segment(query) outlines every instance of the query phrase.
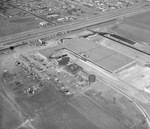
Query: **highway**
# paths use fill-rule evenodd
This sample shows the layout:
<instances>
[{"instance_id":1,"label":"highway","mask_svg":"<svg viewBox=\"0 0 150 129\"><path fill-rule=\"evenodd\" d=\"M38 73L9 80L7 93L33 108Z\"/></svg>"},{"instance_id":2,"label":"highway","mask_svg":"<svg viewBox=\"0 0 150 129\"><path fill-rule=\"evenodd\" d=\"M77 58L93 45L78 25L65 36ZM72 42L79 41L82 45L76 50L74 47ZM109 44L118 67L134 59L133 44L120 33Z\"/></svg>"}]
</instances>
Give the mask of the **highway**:
<instances>
[{"instance_id":1,"label":"highway","mask_svg":"<svg viewBox=\"0 0 150 129\"><path fill-rule=\"evenodd\" d=\"M36 38L41 38L52 35L56 35L59 32L64 32L77 30L83 28L97 24L109 21L115 19L119 18L119 17L131 15L139 12L144 11L150 10L149 6L142 8L143 5L139 5L141 6L136 6L136 7L121 11L122 12L113 12L103 15L105 16L100 16L87 19L85 19L68 24L55 27L51 28L44 29L35 31L36 30L34 30L30 32L34 32L29 34L28 32L22 33L20 37L16 36L15 38L15 36L11 38L6 39L0 42L4 47L2 49L7 47L10 45L15 45L20 44L23 42L35 39ZM112 88L126 97L133 102L142 113L144 116L150 128L150 117L148 113L146 111L141 105L140 103L131 97L123 91L116 87L112 85L110 85L106 82L100 79L97 80L104 82L102 83L106 83L106 85ZM88 64L89 66L98 71L101 71L100 68L95 67L95 63L94 65L90 60L91 64ZM109 70L108 72L110 72Z\"/></svg>"},{"instance_id":2,"label":"highway","mask_svg":"<svg viewBox=\"0 0 150 129\"><path fill-rule=\"evenodd\" d=\"M71 23L70 24L66 24L59 26L58 26L51 28L47 28L35 31L35 30L30 31L33 33L26 32L22 34L18 37L15 37L15 36L11 38L4 38L4 40L0 42L2 45L2 49L8 47L10 46L8 45L14 45L21 44L23 42L35 39L36 38L40 38L52 35L56 35L59 32L64 32L77 30L83 28L97 24L98 24L109 21L115 19L119 18L120 17L132 15L136 13L150 10L149 6L145 6L145 4L141 5L139 5L131 8L125 9L123 9L119 11L115 11L108 13L103 14L102 16L92 17L88 19L79 20Z\"/></svg>"}]
</instances>

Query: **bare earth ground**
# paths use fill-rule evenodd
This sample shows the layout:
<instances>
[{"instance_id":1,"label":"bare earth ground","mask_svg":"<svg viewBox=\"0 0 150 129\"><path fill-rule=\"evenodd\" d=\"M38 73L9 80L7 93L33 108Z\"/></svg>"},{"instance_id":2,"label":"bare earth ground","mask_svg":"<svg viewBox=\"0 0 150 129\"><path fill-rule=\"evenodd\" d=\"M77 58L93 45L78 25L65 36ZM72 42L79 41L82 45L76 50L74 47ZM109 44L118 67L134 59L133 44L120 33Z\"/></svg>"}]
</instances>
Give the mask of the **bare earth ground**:
<instances>
[{"instance_id":1,"label":"bare earth ground","mask_svg":"<svg viewBox=\"0 0 150 129\"><path fill-rule=\"evenodd\" d=\"M10 88L1 81L0 86L0 90L2 90L0 98L0 129L16 129L17 126L21 125L22 121L29 120L36 129L148 129L145 119L139 110L134 104L133 102L122 95L102 82L102 80L108 82L108 83L126 91L128 95L133 97L136 99L137 94L137 100L139 99L141 104L143 105L148 112L150 112L149 104L147 99L142 96L138 96L138 92L133 88L130 87L125 83L122 84L121 81L116 80L111 77L104 73L99 71L95 70L86 64L78 60L77 62L84 68L95 74L99 77L95 83L91 84L90 88L75 95L70 98L66 98L61 95L55 88L55 86L50 83L45 83L43 89L38 93L32 96L23 96L21 97L18 95ZM18 33L22 31L25 31L31 27L37 27L38 22L33 22L33 19L28 19L24 20L20 19L16 19L8 23L1 22L0 26L5 27L9 24L9 29L2 28L0 37L12 33ZM129 49L115 44L117 43L107 41L103 44L110 48L130 57L138 61L145 61L150 60L139 53L135 53ZM13 62L13 55L7 55L3 57L2 56L0 66L0 71L2 75L4 69L7 69L13 72L20 71L15 66ZM19 77L26 82L26 86L33 83L21 76ZM20 127L17 129L31 129L31 127ZM7 96L7 99L2 96ZM135 28L134 34L137 30ZM97 47L98 43L94 46ZM5 30L11 30L9 32ZM144 98L142 102L142 97Z\"/></svg>"},{"instance_id":2,"label":"bare earth ground","mask_svg":"<svg viewBox=\"0 0 150 129\"><path fill-rule=\"evenodd\" d=\"M90 89L84 93L78 94L69 99L64 98L62 95L57 92L53 85L45 84L43 90L37 94L27 97L20 97L10 90L12 94L11 96L13 97L16 103L20 109L22 115L25 119L30 120L35 129L129 129L127 128L136 129L147 129L146 124L142 124L142 115L139 111L129 100L125 98L120 94L105 85L99 81L92 84ZM12 124L13 129L19 125L20 125L20 121L18 121L18 115L14 115L13 122L10 116L10 121L6 121L6 119L10 115L5 113L1 115L0 123L3 123L2 128L7 129ZM15 72L17 70L13 64L13 58L12 54L9 58L5 58L1 64L1 70L8 68L10 68L10 70ZM8 96L8 88L3 88L7 91L6 93ZM3 106L1 109L4 112ZM19 129L24 129L20 127ZM12 98L9 99L12 100ZM25 128L26 129L30 128Z\"/></svg>"}]
</instances>

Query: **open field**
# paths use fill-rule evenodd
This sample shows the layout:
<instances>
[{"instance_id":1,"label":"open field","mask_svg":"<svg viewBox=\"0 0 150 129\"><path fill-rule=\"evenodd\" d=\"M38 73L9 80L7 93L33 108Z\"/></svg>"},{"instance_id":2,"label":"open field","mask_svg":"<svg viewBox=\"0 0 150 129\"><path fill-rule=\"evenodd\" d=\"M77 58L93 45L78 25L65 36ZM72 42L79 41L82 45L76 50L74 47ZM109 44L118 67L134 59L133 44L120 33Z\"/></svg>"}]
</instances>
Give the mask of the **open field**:
<instances>
[{"instance_id":1,"label":"open field","mask_svg":"<svg viewBox=\"0 0 150 129\"><path fill-rule=\"evenodd\" d=\"M1 96L0 97L0 128L3 129L8 129L12 128L10 129L15 129L16 127L22 123L22 122L17 113L11 108L9 104L5 102Z\"/></svg>"},{"instance_id":2,"label":"open field","mask_svg":"<svg viewBox=\"0 0 150 129\"><path fill-rule=\"evenodd\" d=\"M149 43L150 39L149 41L150 31L143 29L137 26L135 26L136 24L135 25L133 21L134 26L129 24L131 23L130 22L128 23L129 22L121 24L119 26L113 30L115 31L115 32L120 35L120 34L127 38L132 40L135 41L140 42L144 42Z\"/></svg>"},{"instance_id":3,"label":"open field","mask_svg":"<svg viewBox=\"0 0 150 129\"><path fill-rule=\"evenodd\" d=\"M41 92L33 96L29 97L16 97L16 101L18 104L22 109L25 114L25 115L30 116L36 115L34 114L37 113L43 108L47 108L45 109L51 110L64 101L63 97L55 90L53 85L49 85L49 87L45 87Z\"/></svg>"},{"instance_id":4,"label":"open field","mask_svg":"<svg viewBox=\"0 0 150 129\"><path fill-rule=\"evenodd\" d=\"M107 128L116 129L124 129L129 128L146 129L148 125L141 123L145 121L143 121L143 117L138 108L136 108L134 104L129 100L123 96L119 93L112 89L102 82L97 80L96 82L91 85L91 89L87 90L86 90L84 94L78 95L72 99L71 100L69 103L77 110L88 119L94 123L94 124L103 129Z\"/></svg>"},{"instance_id":5,"label":"open field","mask_svg":"<svg viewBox=\"0 0 150 129\"><path fill-rule=\"evenodd\" d=\"M140 116L140 114L138 110L137 111L134 115L134 112L133 115L134 121L131 116L131 112L129 113L128 111L132 110L135 111L134 107L130 107L130 103L127 99L127 102L122 102L125 103L121 105L117 104L119 106L118 108L112 105L117 105L112 103L114 102L107 101L103 95L101 96L98 92L97 96L96 94L92 96L96 96L95 98L91 96L90 95L90 100L89 97L83 96L78 96L71 101L73 102L70 102L71 105L83 115L88 119L91 121L101 129L125 129L138 127L136 128L141 129L145 129L147 128L146 125L142 125L141 120L142 116ZM127 115L125 110L124 107L125 105L126 109L128 104L129 108L127 110L128 114ZM120 98L120 102L118 102L116 99L116 103L121 103L122 103ZM122 101L126 101L126 99ZM111 90L110 93L112 92ZM136 115L136 120L135 118Z\"/></svg>"},{"instance_id":6,"label":"open field","mask_svg":"<svg viewBox=\"0 0 150 129\"><path fill-rule=\"evenodd\" d=\"M26 31L39 28L41 26L38 24L44 20L38 19L35 18L37 17L31 17L33 16L25 18L11 19L13 20L9 19L5 19L0 21L0 29L1 27L0 32L0 37L5 36L6 36L10 35L15 34Z\"/></svg>"},{"instance_id":7,"label":"open field","mask_svg":"<svg viewBox=\"0 0 150 129\"><path fill-rule=\"evenodd\" d=\"M98 105L98 107L106 113L113 117L114 119L118 120L121 125L125 125L125 127L135 128L136 127L140 129L147 127L144 125L142 125L142 115L139 110L140 109L136 108L134 104L129 100L123 96L119 93L112 89L102 82L100 81L96 81L96 83L93 83L92 87L93 88L86 91L85 94L89 99L97 105ZM103 116L102 118L104 118Z\"/></svg>"},{"instance_id":8,"label":"open field","mask_svg":"<svg viewBox=\"0 0 150 129\"><path fill-rule=\"evenodd\" d=\"M95 104L88 99L87 97L83 96L78 96L80 97L76 97L71 103L72 106L82 114L88 119L91 121L101 129L101 128L104 129L110 128L111 129L123 129L123 125L119 124L119 122L107 113L105 112Z\"/></svg>"},{"instance_id":9,"label":"open field","mask_svg":"<svg viewBox=\"0 0 150 129\"><path fill-rule=\"evenodd\" d=\"M12 73L16 73L20 76L17 78L11 78L5 83L0 82L2 83L5 88L4 88L10 96L10 91L13 97L10 99L13 99L21 109L22 110L22 114L26 117L29 117L35 115L36 112L42 108L49 108L49 109L53 108L58 104L63 102L64 100L62 96L57 92L53 85L49 82L39 82L38 78L33 80L33 76L31 76L27 77L22 70L15 66L14 60L11 56L11 59L7 58L5 58L1 64L1 75L5 69L9 70ZM32 86L39 84L40 84L42 88L41 89L39 93L32 96L25 96L21 95L24 90L27 89ZM17 82L18 84L22 84L18 87L15 87L18 85L13 85ZM2 75L1 76L1 81L3 80ZM8 64L6 65L2 65L6 63Z\"/></svg>"},{"instance_id":10,"label":"open field","mask_svg":"<svg viewBox=\"0 0 150 129\"><path fill-rule=\"evenodd\" d=\"M119 34L124 36L125 37L129 39L133 39L131 40L139 42L144 42L148 44L149 44L150 40L149 38L150 34L150 13L149 15L150 11L139 14L129 17L123 21L123 22L113 29L113 31L114 31Z\"/></svg>"},{"instance_id":11,"label":"open field","mask_svg":"<svg viewBox=\"0 0 150 129\"><path fill-rule=\"evenodd\" d=\"M32 122L36 129L101 129L97 127L91 122L83 116L72 107L68 104L67 103L63 103L56 108L50 111L44 110L42 110L39 116L36 120Z\"/></svg>"},{"instance_id":12,"label":"open field","mask_svg":"<svg viewBox=\"0 0 150 129\"><path fill-rule=\"evenodd\" d=\"M149 11L147 12L133 16L128 19L130 19L136 22L138 22L145 25L150 26L150 12Z\"/></svg>"}]
</instances>

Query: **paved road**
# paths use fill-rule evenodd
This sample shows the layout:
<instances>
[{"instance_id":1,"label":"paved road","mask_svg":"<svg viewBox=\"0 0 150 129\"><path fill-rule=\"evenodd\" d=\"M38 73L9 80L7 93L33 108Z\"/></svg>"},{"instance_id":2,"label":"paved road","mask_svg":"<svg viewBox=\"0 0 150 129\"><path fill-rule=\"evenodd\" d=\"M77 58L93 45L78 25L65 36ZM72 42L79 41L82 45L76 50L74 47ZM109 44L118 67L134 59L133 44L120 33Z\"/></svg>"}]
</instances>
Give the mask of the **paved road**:
<instances>
[{"instance_id":1,"label":"paved road","mask_svg":"<svg viewBox=\"0 0 150 129\"><path fill-rule=\"evenodd\" d=\"M140 110L148 124L149 128L150 126L150 112L147 112L145 108L141 105L139 100L135 97L134 97L138 92L140 96L140 101L141 99L143 103L145 103L149 104L150 102L150 100L142 94L138 90L132 87L128 84L117 78L110 73L111 72L107 70L102 68L99 66L98 66L93 62L89 60L86 60L86 62L82 60L80 60L81 62L81 64L86 64L85 68L88 64L87 70L89 66L91 69L92 67L93 72L95 72L98 76L98 80L103 82L104 83L108 86L112 88L126 97L134 103L139 110ZM71 51L72 53L81 59L81 56L76 53ZM85 89L82 93L86 90L87 89Z\"/></svg>"},{"instance_id":2,"label":"paved road","mask_svg":"<svg viewBox=\"0 0 150 129\"><path fill-rule=\"evenodd\" d=\"M141 112L146 120L149 127L150 127L150 115L138 101L127 93L125 92L123 86L121 89L120 86L122 86L122 82L120 80L116 79L110 75L110 74L107 73L102 69L89 62L86 62L86 63L83 61L81 61L82 63L88 65L90 67L92 67L94 72L98 74L96 75L99 75L97 79L100 81L101 81L108 86L120 93L136 105L136 106ZM110 79L113 78L116 80L114 80ZM150 104L149 100L148 101Z\"/></svg>"},{"instance_id":3,"label":"paved road","mask_svg":"<svg viewBox=\"0 0 150 129\"><path fill-rule=\"evenodd\" d=\"M38 39L46 36L55 35L59 32L63 32L72 31L79 29L84 28L88 26L92 26L92 25L101 23L106 22L110 20L116 19L120 17L127 16L137 13L150 10L149 6L145 6L145 4L143 5L139 5L131 8L125 9L120 10L122 11L116 11L104 14L101 16L89 18L90 19L85 19L73 22L73 23L63 25L54 27L52 28L46 28L42 30L34 30L30 31L33 33L26 32L22 34L20 35L22 36L17 37L15 36L10 38L8 37L10 36L2 38L5 39L2 41L1 39L0 44L3 44L3 48L10 46L8 45L13 45L20 44L24 41L32 40L36 38L38 38Z\"/></svg>"},{"instance_id":4,"label":"paved road","mask_svg":"<svg viewBox=\"0 0 150 129\"><path fill-rule=\"evenodd\" d=\"M108 86L120 93L128 99L133 102L136 106L141 112L145 118L147 122L149 127L150 127L150 116L145 109L141 106L139 102L132 98L124 92L120 90L112 85L109 85L109 84L105 82L100 79L97 80L101 81Z\"/></svg>"}]
</instances>

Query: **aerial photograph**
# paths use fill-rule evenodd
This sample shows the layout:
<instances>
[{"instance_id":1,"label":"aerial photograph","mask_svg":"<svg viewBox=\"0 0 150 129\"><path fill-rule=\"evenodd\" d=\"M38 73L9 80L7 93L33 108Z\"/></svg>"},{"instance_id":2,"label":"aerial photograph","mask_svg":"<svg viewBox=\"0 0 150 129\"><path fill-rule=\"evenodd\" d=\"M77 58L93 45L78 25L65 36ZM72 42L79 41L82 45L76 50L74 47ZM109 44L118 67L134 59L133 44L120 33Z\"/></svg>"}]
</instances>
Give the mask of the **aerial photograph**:
<instances>
[{"instance_id":1,"label":"aerial photograph","mask_svg":"<svg viewBox=\"0 0 150 129\"><path fill-rule=\"evenodd\" d=\"M0 0L0 129L150 129L150 0Z\"/></svg>"}]
</instances>

